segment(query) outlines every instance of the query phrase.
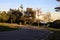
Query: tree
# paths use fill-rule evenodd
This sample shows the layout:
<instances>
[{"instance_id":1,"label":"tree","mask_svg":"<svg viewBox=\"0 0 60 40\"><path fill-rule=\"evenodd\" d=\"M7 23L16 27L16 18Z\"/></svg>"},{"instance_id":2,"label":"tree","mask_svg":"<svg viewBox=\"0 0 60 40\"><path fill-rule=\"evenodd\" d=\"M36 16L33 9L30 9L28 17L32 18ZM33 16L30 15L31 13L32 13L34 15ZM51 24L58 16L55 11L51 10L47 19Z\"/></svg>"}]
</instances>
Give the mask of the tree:
<instances>
[{"instance_id":1,"label":"tree","mask_svg":"<svg viewBox=\"0 0 60 40\"><path fill-rule=\"evenodd\" d=\"M16 18L16 14L15 16L16 10L12 9L10 9L8 13L9 17L9 18L8 22L12 23L15 22Z\"/></svg>"},{"instance_id":2,"label":"tree","mask_svg":"<svg viewBox=\"0 0 60 40\"><path fill-rule=\"evenodd\" d=\"M7 21L9 18L9 17L5 11L3 11L0 15L0 20L3 22Z\"/></svg>"},{"instance_id":3,"label":"tree","mask_svg":"<svg viewBox=\"0 0 60 40\"><path fill-rule=\"evenodd\" d=\"M31 9L33 8L27 8L27 11L26 9L24 17L25 23L26 25L26 23L30 24L34 22L35 18L35 11Z\"/></svg>"},{"instance_id":4,"label":"tree","mask_svg":"<svg viewBox=\"0 0 60 40\"><path fill-rule=\"evenodd\" d=\"M60 20L56 20L52 22L49 22L49 27L58 28L60 28Z\"/></svg>"},{"instance_id":5,"label":"tree","mask_svg":"<svg viewBox=\"0 0 60 40\"><path fill-rule=\"evenodd\" d=\"M55 0L58 1L60 2L60 0Z\"/></svg>"},{"instance_id":6,"label":"tree","mask_svg":"<svg viewBox=\"0 0 60 40\"><path fill-rule=\"evenodd\" d=\"M57 11L60 11L60 7L56 7L55 10L55 11L59 12Z\"/></svg>"},{"instance_id":7,"label":"tree","mask_svg":"<svg viewBox=\"0 0 60 40\"><path fill-rule=\"evenodd\" d=\"M20 19L22 15L22 14L19 10L11 9L10 10L8 13L9 17L9 21L12 23L14 23L20 20Z\"/></svg>"},{"instance_id":8,"label":"tree","mask_svg":"<svg viewBox=\"0 0 60 40\"><path fill-rule=\"evenodd\" d=\"M60 7L55 7L55 11L60 12ZM59 2L60 2L60 0L55 0Z\"/></svg>"}]
</instances>

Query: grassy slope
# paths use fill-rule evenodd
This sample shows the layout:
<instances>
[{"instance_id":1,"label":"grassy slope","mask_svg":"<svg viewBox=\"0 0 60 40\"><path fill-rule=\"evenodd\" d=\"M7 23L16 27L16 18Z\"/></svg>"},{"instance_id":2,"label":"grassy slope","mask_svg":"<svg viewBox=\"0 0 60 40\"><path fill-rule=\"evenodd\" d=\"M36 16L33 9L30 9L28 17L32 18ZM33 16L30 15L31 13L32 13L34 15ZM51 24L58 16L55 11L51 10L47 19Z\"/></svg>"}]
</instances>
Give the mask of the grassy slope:
<instances>
[{"instance_id":1,"label":"grassy slope","mask_svg":"<svg viewBox=\"0 0 60 40\"><path fill-rule=\"evenodd\" d=\"M10 31L15 30L19 30L19 28L12 28L8 26L6 26L0 25L0 31Z\"/></svg>"},{"instance_id":2,"label":"grassy slope","mask_svg":"<svg viewBox=\"0 0 60 40\"><path fill-rule=\"evenodd\" d=\"M54 33L49 36L47 40L60 40L60 31L53 31Z\"/></svg>"},{"instance_id":3,"label":"grassy slope","mask_svg":"<svg viewBox=\"0 0 60 40\"><path fill-rule=\"evenodd\" d=\"M55 29L55 28L47 28L49 30L53 31L55 33L51 34L48 38L47 40L60 40L60 29ZM0 31L11 31L11 30L20 30L18 28L14 27L11 25L10 24L2 24L0 23ZM2 25L4 25L2 26ZM40 28L42 28L40 27ZM9 25L10 25L10 26ZM16 26L16 25L15 25ZM11 26L12 26L12 27Z\"/></svg>"}]
</instances>

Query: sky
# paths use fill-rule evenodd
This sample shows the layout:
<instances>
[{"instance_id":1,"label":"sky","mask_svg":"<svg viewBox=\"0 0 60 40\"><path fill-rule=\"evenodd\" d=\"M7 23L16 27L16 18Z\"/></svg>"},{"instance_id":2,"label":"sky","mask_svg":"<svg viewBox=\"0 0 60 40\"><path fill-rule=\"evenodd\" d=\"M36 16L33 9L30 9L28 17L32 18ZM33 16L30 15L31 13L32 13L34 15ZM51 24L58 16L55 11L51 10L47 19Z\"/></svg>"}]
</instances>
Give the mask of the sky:
<instances>
[{"instance_id":1,"label":"sky","mask_svg":"<svg viewBox=\"0 0 60 40\"><path fill-rule=\"evenodd\" d=\"M41 8L42 11L46 12L50 11L51 12L55 12L55 9L54 9L57 5L58 7L60 3L55 0L0 0L0 11L4 11L5 10L6 11L10 9L10 8L15 9L16 7L16 9L20 7L21 3L23 6L25 10L27 7L28 7L36 9L37 8Z\"/></svg>"}]
</instances>

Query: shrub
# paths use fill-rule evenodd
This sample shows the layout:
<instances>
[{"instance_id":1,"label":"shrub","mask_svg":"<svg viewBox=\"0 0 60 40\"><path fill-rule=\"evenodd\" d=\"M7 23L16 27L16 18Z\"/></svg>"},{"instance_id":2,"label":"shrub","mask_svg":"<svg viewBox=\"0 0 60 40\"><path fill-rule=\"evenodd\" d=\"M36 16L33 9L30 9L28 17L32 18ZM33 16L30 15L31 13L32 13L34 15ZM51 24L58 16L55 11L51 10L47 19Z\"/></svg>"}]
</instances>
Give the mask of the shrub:
<instances>
[{"instance_id":1,"label":"shrub","mask_svg":"<svg viewBox=\"0 0 60 40\"><path fill-rule=\"evenodd\" d=\"M60 28L60 20L55 20L54 22L50 23L49 22L49 27L58 28Z\"/></svg>"}]
</instances>

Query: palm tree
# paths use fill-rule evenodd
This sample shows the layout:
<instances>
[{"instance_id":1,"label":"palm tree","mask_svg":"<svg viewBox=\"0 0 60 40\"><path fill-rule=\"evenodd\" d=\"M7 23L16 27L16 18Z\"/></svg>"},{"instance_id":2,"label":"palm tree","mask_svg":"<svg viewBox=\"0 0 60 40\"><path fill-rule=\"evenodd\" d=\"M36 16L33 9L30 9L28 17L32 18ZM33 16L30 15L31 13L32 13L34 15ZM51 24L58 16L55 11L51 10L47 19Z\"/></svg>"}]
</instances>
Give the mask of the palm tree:
<instances>
[{"instance_id":1,"label":"palm tree","mask_svg":"<svg viewBox=\"0 0 60 40\"><path fill-rule=\"evenodd\" d=\"M55 0L59 2L60 2L60 0Z\"/></svg>"},{"instance_id":2,"label":"palm tree","mask_svg":"<svg viewBox=\"0 0 60 40\"><path fill-rule=\"evenodd\" d=\"M55 11L58 11L56 12L60 11L60 7L55 7ZM60 0L55 0L59 2L60 2Z\"/></svg>"},{"instance_id":3,"label":"palm tree","mask_svg":"<svg viewBox=\"0 0 60 40\"><path fill-rule=\"evenodd\" d=\"M56 9L55 7L56 11L60 11L60 7L56 7Z\"/></svg>"}]
</instances>

